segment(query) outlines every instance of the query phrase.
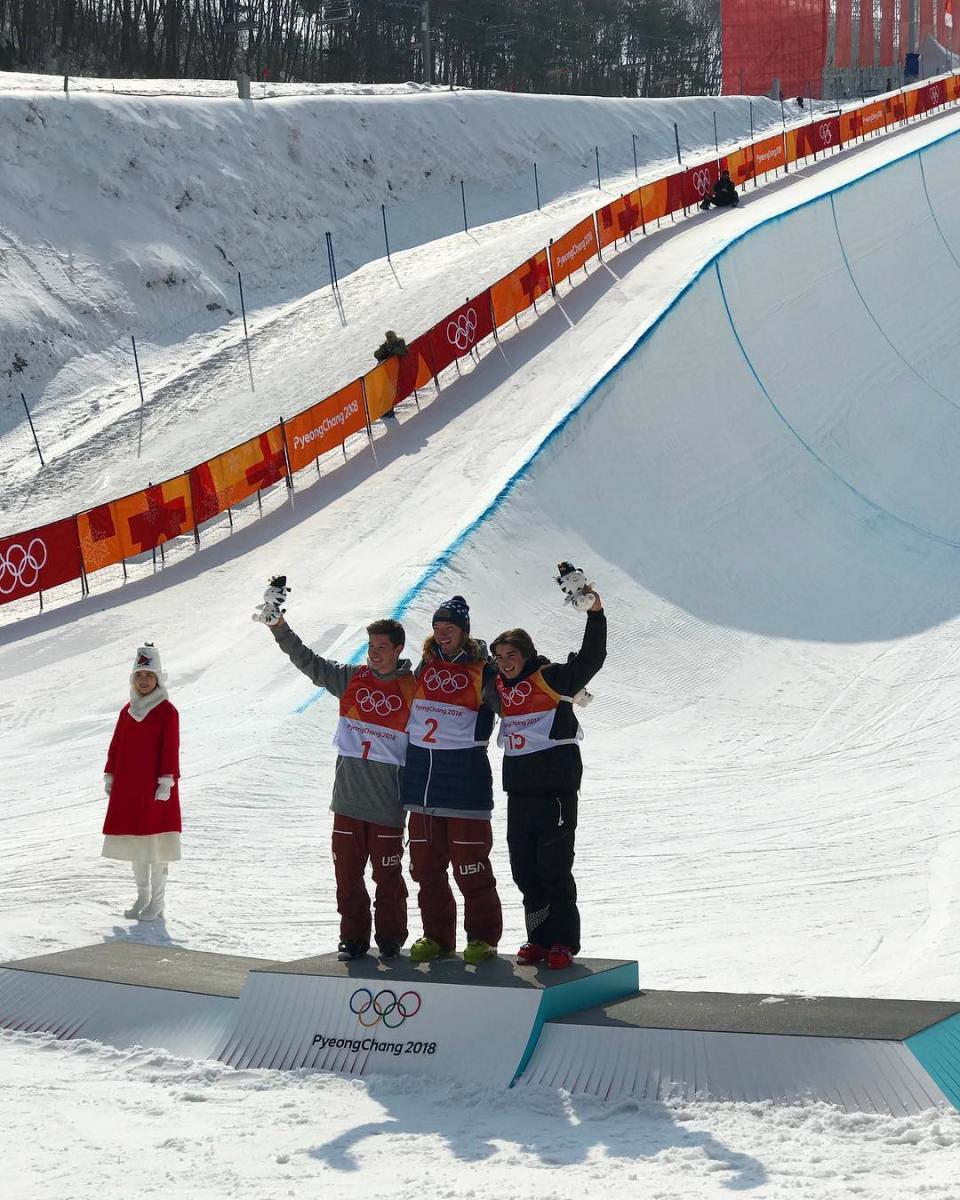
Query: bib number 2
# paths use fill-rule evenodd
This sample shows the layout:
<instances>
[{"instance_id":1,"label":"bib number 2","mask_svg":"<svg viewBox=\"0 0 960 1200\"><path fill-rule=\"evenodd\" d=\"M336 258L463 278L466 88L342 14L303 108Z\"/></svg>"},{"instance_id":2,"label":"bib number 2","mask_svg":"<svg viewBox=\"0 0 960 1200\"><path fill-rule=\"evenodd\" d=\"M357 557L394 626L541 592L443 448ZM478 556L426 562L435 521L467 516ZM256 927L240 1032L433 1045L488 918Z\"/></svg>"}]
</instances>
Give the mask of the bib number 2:
<instances>
[{"instance_id":1,"label":"bib number 2","mask_svg":"<svg viewBox=\"0 0 960 1200\"><path fill-rule=\"evenodd\" d=\"M427 730L422 739L424 743L432 744L436 744L436 734L439 723L436 719L428 718L425 722Z\"/></svg>"}]
</instances>

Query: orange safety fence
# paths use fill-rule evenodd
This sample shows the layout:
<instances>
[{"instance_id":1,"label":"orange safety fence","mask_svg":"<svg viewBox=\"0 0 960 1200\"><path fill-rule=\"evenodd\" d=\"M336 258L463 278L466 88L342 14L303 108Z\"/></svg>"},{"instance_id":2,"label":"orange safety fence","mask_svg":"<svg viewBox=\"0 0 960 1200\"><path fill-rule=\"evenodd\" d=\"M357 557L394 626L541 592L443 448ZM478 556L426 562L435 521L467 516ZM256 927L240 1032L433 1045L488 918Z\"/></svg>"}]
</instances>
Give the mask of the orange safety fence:
<instances>
[{"instance_id":1,"label":"orange safety fence","mask_svg":"<svg viewBox=\"0 0 960 1200\"><path fill-rule=\"evenodd\" d=\"M189 475L183 474L170 480L84 512L76 516L84 569L88 574L149 551L169 540L195 529Z\"/></svg>"},{"instance_id":2,"label":"orange safety fence","mask_svg":"<svg viewBox=\"0 0 960 1200\"><path fill-rule=\"evenodd\" d=\"M281 429L279 425L191 469L189 473L195 520L197 525L239 504L248 497L286 477L287 470Z\"/></svg>"},{"instance_id":3,"label":"orange safety fence","mask_svg":"<svg viewBox=\"0 0 960 1200\"><path fill-rule=\"evenodd\" d=\"M652 181L641 186L640 191L641 212L645 223L650 223L684 208L683 191L684 172L677 172L663 179Z\"/></svg>"},{"instance_id":4,"label":"orange safety fence","mask_svg":"<svg viewBox=\"0 0 960 1200\"><path fill-rule=\"evenodd\" d=\"M459 358L464 356L493 332L493 320L489 288L479 295L470 300L439 322L430 332L431 350L431 360L437 374Z\"/></svg>"},{"instance_id":5,"label":"orange safety fence","mask_svg":"<svg viewBox=\"0 0 960 1200\"><path fill-rule=\"evenodd\" d=\"M21 533L0 540L0 605L37 592L50 589L80 577L83 572L75 518L71 517Z\"/></svg>"},{"instance_id":6,"label":"orange safety fence","mask_svg":"<svg viewBox=\"0 0 960 1200\"><path fill-rule=\"evenodd\" d=\"M755 175L758 176L786 166L786 154L784 138L781 133L758 141L753 145L753 155Z\"/></svg>"},{"instance_id":7,"label":"orange safety fence","mask_svg":"<svg viewBox=\"0 0 960 1200\"><path fill-rule=\"evenodd\" d=\"M550 277L546 250L540 250L523 264L494 284L490 288L494 323L498 328L531 306L535 300L551 290Z\"/></svg>"},{"instance_id":8,"label":"orange safety fence","mask_svg":"<svg viewBox=\"0 0 960 1200\"><path fill-rule=\"evenodd\" d=\"M732 182L738 185L742 185L754 177L753 145L752 144L730 152L721 159L721 168L729 171Z\"/></svg>"},{"instance_id":9,"label":"orange safety fence","mask_svg":"<svg viewBox=\"0 0 960 1200\"><path fill-rule=\"evenodd\" d=\"M386 360L363 377L363 387L370 421L376 420L435 378L430 359L430 334L426 333L407 345L407 354Z\"/></svg>"},{"instance_id":10,"label":"orange safety fence","mask_svg":"<svg viewBox=\"0 0 960 1200\"><path fill-rule=\"evenodd\" d=\"M366 428L367 420L362 384L359 379L284 423L284 434L290 471L297 472L328 451L341 445L352 435Z\"/></svg>"},{"instance_id":11,"label":"orange safety fence","mask_svg":"<svg viewBox=\"0 0 960 1200\"><path fill-rule=\"evenodd\" d=\"M722 157L644 184L604 206L408 344L406 355L392 358L298 415L174 478L69 518L0 539L0 604L49 589L162 546L164 542L193 530L202 522L302 468L364 428L424 386L440 372L599 253L599 249L696 202L713 186L719 169L726 168L738 184L799 159L827 151L960 98L960 72L739 147Z\"/></svg>"},{"instance_id":12,"label":"orange safety fence","mask_svg":"<svg viewBox=\"0 0 960 1200\"><path fill-rule=\"evenodd\" d=\"M594 215L591 214L558 239L551 241L549 248L552 274L554 285L566 278L592 258L597 257L598 247Z\"/></svg>"},{"instance_id":13,"label":"orange safety fence","mask_svg":"<svg viewBox=\"0 0 960 1200\"><path fill-rule=\"evenodd\" d=\"M596 210L596 221L600 248L604 247L618 240L624 239L643 224L640 203L640 188L629 193Z\"/></svg>"}]
</instances>

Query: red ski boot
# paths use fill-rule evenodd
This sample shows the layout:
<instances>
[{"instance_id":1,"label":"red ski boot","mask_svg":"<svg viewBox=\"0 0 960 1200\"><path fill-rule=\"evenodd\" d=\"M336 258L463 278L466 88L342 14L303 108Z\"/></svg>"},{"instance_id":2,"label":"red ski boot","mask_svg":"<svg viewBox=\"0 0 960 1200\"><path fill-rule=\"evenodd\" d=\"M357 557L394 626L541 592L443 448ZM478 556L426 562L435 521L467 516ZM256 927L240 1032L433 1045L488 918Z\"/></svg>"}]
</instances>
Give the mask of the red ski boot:
<instances>
[{"instance_id":1,"label":"red ski boot","mask_svg":"<svg viewBox=\"0 0 960 1200\"><path fill-rule=\"evenodd\" d=\"M530 942L525 942L520 948L517 953L516 960L519 965L535 965L544 961L548 957L548 952L546 948L540 945Z\"/></svg>"}]
</instances>

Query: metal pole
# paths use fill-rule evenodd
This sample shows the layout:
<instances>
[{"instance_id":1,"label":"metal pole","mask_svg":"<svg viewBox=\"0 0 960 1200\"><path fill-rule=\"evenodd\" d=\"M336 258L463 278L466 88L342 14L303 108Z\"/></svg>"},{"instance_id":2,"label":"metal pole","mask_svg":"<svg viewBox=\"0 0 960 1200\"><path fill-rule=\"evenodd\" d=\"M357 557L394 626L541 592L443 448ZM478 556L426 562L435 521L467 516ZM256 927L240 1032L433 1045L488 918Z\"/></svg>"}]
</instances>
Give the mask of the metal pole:
<instances>
[{"instance_id":1,"label":"metal pole","mask_svg":"<svg viewBox=\"0 0 960 1200\"><path fill-rule=\"evenodd\" d=\"M140 395L139 429L138 434L138 459L141 455L142 445L144 396L135 338L132 334L131 339Z\"/></svg>"},{"instance_id":2,"label":"metal pole","mask_svg":"<svg viewBox=\"0 0 960 1200\"><path fill-rule=\"evenodd\" d=\"M468 232L467 213L466 214L465 195L464 182L461 178L460 184L461 188L462 203L464 226L465 233Z\"/></svg>"},{"instance_id":3,"label":"metal pole","mask_svg":"<svg viewBox=\"0 0 960 1200\"><path fill-rule=\"evenodd\" d=\"M423 0L421 16L422 44L423 70L423 82L428 85L432 83L432 60L430 40L430 29L429 0Z\"/></svg>"},{"instance_id":4,"label":"metal pole","mask_svg":"<svg viewBox=\"0 0 960 1200\"><path fill-rule=\"evenodd\" d=\"M541 212L541 202L539 189L537 165L535 161L533 165L534 169L535 184L537 203L537 210Z\"/></svg>"},{"instance_id":5,"label":"metal pole","mask_svg":"<svg viewBox=\"0 0 960 1200\"><path fill-rule=\"evenodd\" d=\"M325 235L328 252L328 262L331 285L334 290L338 290L338 278L335 263L332 239L332 235L328 230Z\"/></svg>"},{"instance_id":6,"label":"metal pole","mask_svg":"<svg viewBox=\"0 0 960 1200\"><path fill-rule=\"evenodd\" d=\"M602 190L601 185L599 155L599 151L598 146L595 146L596 169L597 173L597 177L598 191Z\"/></svg>"},{"instance_id":7,"label":"metal pole","mask_svg":"<svg viewBox=\"0 0 960 1200\"><path fill-rule=\"evenodd\" d=\"M390 249L385 211L385 205L381 204L382 215L387 259L388 257L388 262L391 261Z\"/></svg>"},{"instance_id":8,"label":"metal pole","mask_svg":"<svg viewBox=\"0 0 960 1200\"><path fill-rule=\"evenodd\" d=\"M45 466L44 461L35 430L25 397L24 393L21 391L21 397L28 422L30 426L38 456L40 458L41 466Z\"/></svg>"},{"instance_id":9,"label":"metal pole","mask_svg":"<svg viewBox=\"0 0 960 1200\"><path fill-rule=\"evenodd\" d=\"M245 304L241 274L238 270L238 282L243 323L249 377L252 392L255 391L254 379L252 369L252 362L248 334L248 330L245 309Z\"/></svg>"},{"instance_id":10,"label":"metal pole","mask_svg":"<svg viewBox=\"0 0 960 1200\"><path fill-rule=\"evenodd\" d=\"M635 177L638 178L638 167L636 145L636 135L632 133L633 156L635 172Z\"/></svg>"},{"instance_id":11,"label":"metal pole","mask_svg":"<svg viewBox=\"0 0 960 1200\"><path fill-rule=\"evenodd\" d=\"M755 137L754 129L753 106L752 98L749 103L751 142L751 151L753 162L753 179L755 189L758 185L757 180L755 151L752 147Z\"/></svg>"},{"instance_id":12,"label":"metal pole","mask_svg":"<svg viewBox=\"0 0 960 1200\"><path fill-rule=\"evenodd\" d=\"M675 121L674 124L676 149L678 163L682 168L682 163L679 134L678 125Z\"/></svg>"},{"instance_id":13,"label":"metal pole","mask_svg":"<svg viewBox=\"0 0 960 1200\"><path fill-rule=\"evenodd\" d=\"M715 147L718 158L719 156L718 125L716 112L714 109L713 114L713 121L715 140ZM781 99L781 108L783 107L783 103Z\"/></svg>"}]
</instances>

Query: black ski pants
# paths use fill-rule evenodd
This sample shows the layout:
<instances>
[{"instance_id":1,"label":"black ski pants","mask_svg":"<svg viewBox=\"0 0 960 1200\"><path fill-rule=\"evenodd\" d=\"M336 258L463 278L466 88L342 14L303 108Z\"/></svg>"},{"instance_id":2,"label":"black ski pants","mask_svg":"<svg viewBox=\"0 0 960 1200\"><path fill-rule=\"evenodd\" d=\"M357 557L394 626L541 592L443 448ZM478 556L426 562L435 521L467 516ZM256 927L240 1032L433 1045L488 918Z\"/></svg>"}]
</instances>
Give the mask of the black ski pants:
<instances>
[{"instance_id":1,"label":"black ski pants","mask_svg":"<svg viewBox=\"0 0 960 1200\"><path fill-rule=\"evenodd\" d=\"M575 854L575 838L577 822L578 794L575 789L548 792L508 792L507 839L512 876L523 897L527 937L530 942L549 948L555 944L565 945L576 955L580 949L580 917L577 905L577 888L572 872Z\"/></svg>"}]
</instances>

